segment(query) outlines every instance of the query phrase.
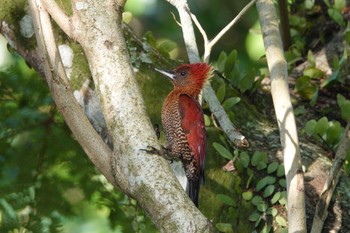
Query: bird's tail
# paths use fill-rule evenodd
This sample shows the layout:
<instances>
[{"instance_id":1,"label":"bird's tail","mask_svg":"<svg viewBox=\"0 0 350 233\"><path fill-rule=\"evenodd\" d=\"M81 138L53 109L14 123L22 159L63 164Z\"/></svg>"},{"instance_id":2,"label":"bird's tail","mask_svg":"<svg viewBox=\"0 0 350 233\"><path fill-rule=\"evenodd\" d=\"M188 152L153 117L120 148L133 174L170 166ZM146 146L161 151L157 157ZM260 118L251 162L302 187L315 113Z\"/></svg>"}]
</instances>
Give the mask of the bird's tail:
<instances>
[{"instance_id":1,"label":"bird's tail","mask_svg":"<svg viewBox=\"0 0 350 233\"><path fill-rule=\"evenodd\" d=\"M196 207L198 207L199 194L200 184L200 179L196 179L198 180L188 180L188 191L190 199L192 200Z\"/></svg>"}]
</instances>

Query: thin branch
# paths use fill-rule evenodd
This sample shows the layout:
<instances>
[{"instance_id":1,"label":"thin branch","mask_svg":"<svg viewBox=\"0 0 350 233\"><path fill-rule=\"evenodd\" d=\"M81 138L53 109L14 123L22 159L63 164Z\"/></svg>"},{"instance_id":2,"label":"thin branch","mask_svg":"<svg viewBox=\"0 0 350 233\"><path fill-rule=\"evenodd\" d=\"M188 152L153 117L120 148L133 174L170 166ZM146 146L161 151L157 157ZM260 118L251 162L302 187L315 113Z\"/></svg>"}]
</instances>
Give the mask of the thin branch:
<instances>
[{"instance_id":1,"label":"thin branch","mask_svg":"<svg viewBox=\"0 0 350 233\"><path fill-rule=\"evenodd\" d=\"M252 0L245 6L233 20L218 33L213 40L211 40L208 46L211 47L212 47L220 40L222 36L234 26L242 17L255 3L258 0Z\"/></svg>"},{"instance_id":2,"label":"thin branch","mask_svg":"<svg viewBox=\"0 0 350 233\"><path fill-rule=\"evenodd\" d=\"M45 8L47 11L59 26L69 37L73 38L73 31L71 22L71 18L66 15L56 2L55 0L43 0L43 4Z\"/></svg>"},{"instance_id":3,"label":"thin branch","mask_svg":"<svg viewBox=\"0 0 350 233\"><path fill-rule=\"evenodd\" d=\"M112 153L108 146L103 142L101 138L92 127L81 108L76 101L66 80L67 80L54 37L49 16L40 0L30 0L29 3L33 20L37 40L42 59L42 66L54 100L69 127L78 141L82 146L89 158L100 171L113 185L118 186L114 179L110 162Z\"/></svg>"},{"instance_id":4,"label":"thin branch","mask_svg":"<svg viewBox=\"0 0 350 233\"><path fill-rule=\"evenodd\" d=\"M247 4L231 22L226 26L210 41L207 36L205 31L202 27L194 14L190 12L188 8L186 9L188 13L191 17L197 27L202 35L204 40L204 46L205 50L203 58L204 62L208 63L210 58L211 51L215 44L221 39L223 35L231 29L242 17L255 3L258 0L253 0Z\"/></svg>"},{"instance_id":5,"label":"thin branch","mask_svg":"<svg viewBox=\"0 0 350 233\"><path fill-rule=\"evenodd\" d=\"M332 166L329 172L329 175L325 184L324 185L321 195L316 207L311 233L319 233L322 231L324 223L327 217L329 204L331 200L334 191L338 183L338 180L341 173L341 169L344 163L347 153L350 148L350 124L348 123L338 147Z\"/></svg>"}]
</instances>

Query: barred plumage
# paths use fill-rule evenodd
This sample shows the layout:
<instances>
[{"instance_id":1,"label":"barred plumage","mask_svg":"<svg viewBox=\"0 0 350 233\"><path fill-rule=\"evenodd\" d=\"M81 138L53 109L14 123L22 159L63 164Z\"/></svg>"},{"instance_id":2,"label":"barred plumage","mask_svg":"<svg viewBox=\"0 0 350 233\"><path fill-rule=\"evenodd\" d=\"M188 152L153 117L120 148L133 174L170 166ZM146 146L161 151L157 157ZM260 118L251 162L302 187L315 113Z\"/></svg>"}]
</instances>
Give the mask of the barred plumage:
<instances>
[{"instance_id":1,"label":"barred plumage","mask_svg":"<svg viewBox=\"0 0 350 233\"><path fill-rule=\"evenodd\" d=\"M169 149L172 157L180 159L182 161L189 184L189 196L197 207L200 182L204 181L205 146L205 135L204 122L202 110L197 100L204 84L211 74L212 67L204 63L193 64L183 65L171 71L156 69L170 79L174 86L174 90L170 92L163 106L162 113L162 121L163 127L168 144L167 148Z\"/></svg>"}]
</instances>

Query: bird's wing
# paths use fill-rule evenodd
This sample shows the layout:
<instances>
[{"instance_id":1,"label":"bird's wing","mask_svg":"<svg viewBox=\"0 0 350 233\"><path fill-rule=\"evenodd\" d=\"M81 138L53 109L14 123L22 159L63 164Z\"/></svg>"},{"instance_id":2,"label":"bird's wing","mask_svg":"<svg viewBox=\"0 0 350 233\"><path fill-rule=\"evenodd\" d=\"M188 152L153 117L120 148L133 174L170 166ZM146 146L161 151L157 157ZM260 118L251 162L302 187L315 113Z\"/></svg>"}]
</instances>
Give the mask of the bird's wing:
<instances>
[{"instance_id":1,"label":"bird's wing","mask_svg":"<svg viewBox=\"0 0 350 233\"><path fill-rule=\"evenodd\" d=\"M181 94L179 98L179 107L181 118L181 124L186 136L189 145L194 154L197 164L199 171L199 179L202 183L204 180L204 175L205 153L205 142L206 140L204 124L203 113L201 107L198 102L198 101L185 94Z\"/></svg>"}]
</instances>

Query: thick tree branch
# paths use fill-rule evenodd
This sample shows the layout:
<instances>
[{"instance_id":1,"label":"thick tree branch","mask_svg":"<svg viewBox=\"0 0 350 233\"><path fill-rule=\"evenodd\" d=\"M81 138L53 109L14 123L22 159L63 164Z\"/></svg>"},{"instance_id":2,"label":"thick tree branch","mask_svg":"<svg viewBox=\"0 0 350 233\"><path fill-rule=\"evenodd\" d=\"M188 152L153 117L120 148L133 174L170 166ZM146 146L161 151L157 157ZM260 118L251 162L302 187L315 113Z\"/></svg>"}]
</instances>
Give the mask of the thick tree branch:
<instances>
[{"instance_id":1,"label":"thick tree branch","mask_svg":"<svg viewBox=\"0 0 350 233\"><path fill-rule=\"evenodd\" d=\"M220 103L216 97L215 93L210 84L206 84L203 91L203 96L205 100L208 104L211 111L215 117L218 121L221 127L230 140L235 146L239 148L243 148L248 147L249 144L246 138L235 128L222 107ZM194 63L200 61L195 37L189 9L186 0L174 1L176 0L166 0L174 6L175 6L179 13L180 17L181 25L183 32L184 40L188 54L190 63Z\"/></svg>"},{"instance_id":2,"label":"thick tree branch","mask_svg":"<svg viewBox=\"0 0 350 233\"><path fill-rule=\"evenodd\" d=\"M322 232L323 226L328 214L328 207L330 203L333 193L338 183L339 178L341 173L341 169L343 166L347 154L350 149L350 124L348 123L345 129L344 133L340 142L334 159L333 164L329 172L328 178L323 188L320 198L319 202L317 204L314 217L311 233L318 233Z\"/></svg>"},{"instance_id":3,"label":"thick tree branch","mask_svg":"<svg viewBox=\"0 0 350 233\"><path fill-rule=\"evenodd\" d=\"M282 43L279 31L277 15L272 0L258 0L256 5L258 10L261 26L268 65L271 78L271 91L276 115L280 132L281 143L283 148L283 156L287 183L288 201L288 212L289 232L306 232L305 203L304 186L303 173L301 167L299 144L293 109L291 102L290 97L287 79L287 64L284 56Z\"/></svg>"},{"instance_id":4,"label":"thick tree branch","mask_svg":"<svg viewBox=\"0 0 350 233\"><path fill-rule=\"evenodd\" d=\"M102 1L86 0L83 8L77 7L80 0L73 0L74 17L78 19L75 23L79 30L75 34L77 40L81 45L86 55L94 82L96 92L98 93L102 109L113 144L113 158L111 164L115 179L124 192L136 199L143 208L150 216L153 221L162 232L206 232L210 230L210 224L194 205L183 190L171 171L167 162L159 156L147 154L142 150L150 146L159 147L153 128L147 115L141 94L135 78L122 29L121 5L112 0Z\"/></svg>"},{"instance_id":5,"label":"thick tree branch","mask_svg":"<svg viewBox=\"0 0 350 233\"><path fill-rule=\"evenodd\" d=\"M112 174L113 174L110 165L110 161L112 153L106 144L102 140L92 127L81 108L76 101L68 85L64 70L53 35L52 28L49 16L42 5L40 0L30 0L29 2L35 28L37 41L42 59L42 69L44 70L45 76L55 102L68 125L90 159L101 173L105 175L108 180L114 185L117 186Z\"/></svg>"}]
</instances>

